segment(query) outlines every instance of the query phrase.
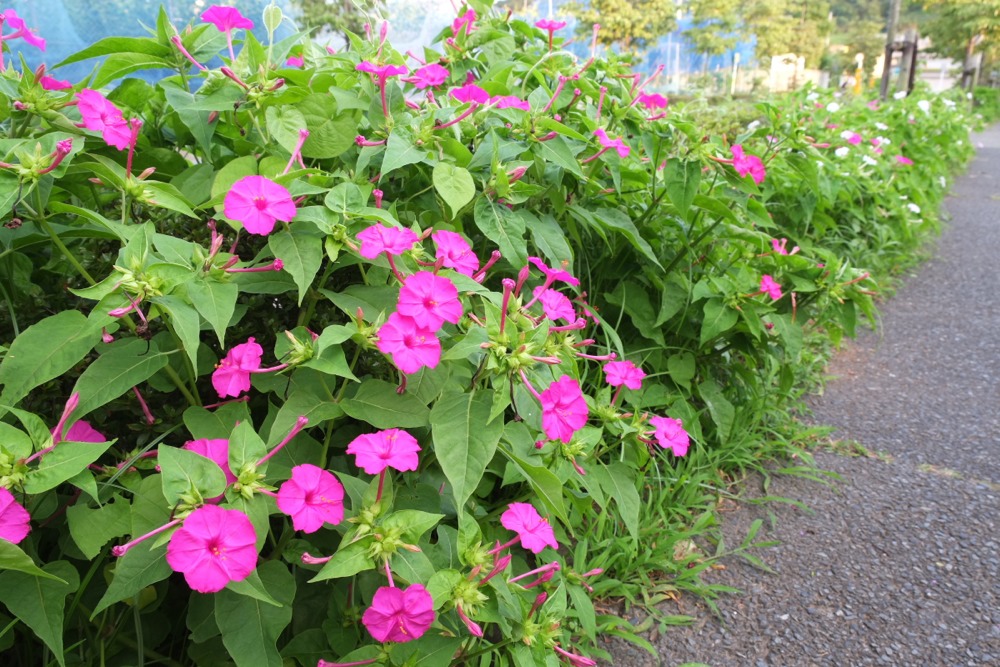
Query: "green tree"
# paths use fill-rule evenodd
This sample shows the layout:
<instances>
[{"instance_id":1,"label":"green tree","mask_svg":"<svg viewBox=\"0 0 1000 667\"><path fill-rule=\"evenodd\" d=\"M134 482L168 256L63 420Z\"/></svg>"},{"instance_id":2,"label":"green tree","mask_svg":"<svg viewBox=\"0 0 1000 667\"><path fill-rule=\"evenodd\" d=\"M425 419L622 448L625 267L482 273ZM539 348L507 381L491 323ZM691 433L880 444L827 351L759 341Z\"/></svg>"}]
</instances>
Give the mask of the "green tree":
<instances>
[{"instance_id":1,"label":"green tree","mask_svg":"<svg viewBox=\"0 0 1000 667\"><path fill-rule=\"evenodd\" d=\"M683 33L697 51L708 56L720 55L734 48L739 39L738 29L740 25L740 0L692 0L688 6L692 14L693 26ZM705 70L707 73L708 59L705 58Z\"/></svg>"},{"instance_id":2,"label":"green tree","mask_svg":"<svg viewBox=\"0 0 1000 667\"><path fill-rule=\"evenodd\" d=\"M577 31L581 35L590 34L593 24L598 23L601 27L597 38L600 43L608 46L617 45L626 50L633 49L643 49L660 37L674 30L677 24L676 15L678 7L675 0L587 0L583 2L574 2L564 5L564 10L576 17L578 21Z\"/></svg>"},{"instance_id":3,"label":"green tree","mask_svg":"<svg viewBox=\"0 0 1000 667\"><path fill-rule=\"evenodd\" d=\"M925 0L924 6L929 14L922 27L922 32L931 38L934 51L961 61L975 50L983 52L987 61L996 61L1000 48L1000 0Z\"/></svg>"},{"instance_id":4,"label":"green tree","mask_svg":"<svg viewBox=\"0 0 1000 667\"><path fill-rule=\"evenodd\" d=\"M827 18L830 8L826 0L749 0L741 5L743 35L756 37L756 56L766 65L771 55L791 52L805 57L808 66L815 66L823 54L831 25Z\"/></svg>"},{"instance_id":5,"label":"green tree","mask_svg":"<svg viewBox=\"0 0 1000 667\"><path fill-rule=\"evenodd\" d=\"M346 40L348 33L358 34L362 32L366 23L372 23L385 13L385 0L293 0L293 5L302 12L299 20L300 28L308 30L315 29L321 31L326 30L344 35Z\"/></svg>"}]
</instances>

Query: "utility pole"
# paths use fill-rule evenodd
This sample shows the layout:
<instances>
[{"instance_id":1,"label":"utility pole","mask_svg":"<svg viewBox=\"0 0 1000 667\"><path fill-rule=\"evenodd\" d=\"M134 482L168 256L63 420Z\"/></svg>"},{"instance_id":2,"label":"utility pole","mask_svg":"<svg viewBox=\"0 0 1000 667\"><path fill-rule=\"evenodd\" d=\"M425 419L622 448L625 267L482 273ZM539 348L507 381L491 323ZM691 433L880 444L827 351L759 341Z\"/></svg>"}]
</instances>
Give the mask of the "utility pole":
<instances>
[{"instance_id":1,"label":"utility pole","mask_svg":"<svg viewBox=\"0 0 1000 667\"><path fill-rule=\"evenodd\" d=\"M895 41L897 25L899 21L899 17L901 0L891 0L888 18L887 29L887 38L880 89L880 97L883 101L887 98L891 78L892 60L895 48Z\"/></svg>"}]
</instances>

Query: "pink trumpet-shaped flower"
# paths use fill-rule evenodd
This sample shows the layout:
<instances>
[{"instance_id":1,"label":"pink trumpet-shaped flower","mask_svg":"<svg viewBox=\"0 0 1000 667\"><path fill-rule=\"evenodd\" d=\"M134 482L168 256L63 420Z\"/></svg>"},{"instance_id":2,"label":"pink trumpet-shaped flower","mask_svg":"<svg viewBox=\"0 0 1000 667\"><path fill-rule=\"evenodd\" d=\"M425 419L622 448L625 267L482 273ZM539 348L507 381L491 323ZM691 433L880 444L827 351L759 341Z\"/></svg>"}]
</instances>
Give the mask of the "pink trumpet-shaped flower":
<instances>
[{"instance_id":1,"label":"pink trumpet-shaped flower","mask_svg":"<svg viewBox=\"0 0 1000 667\"><path fill-rule=\"evenodd\" d=\"M554 440L560 440L567 444L571 441L574 434L586 424L589 412L578 382L566 374L548 386L540 395L540 401L543 409L542 418L542 426L547 438Z\"/></svg>"},{"instance_id":2,"label":"pink trumpet-shaped flower","mask_svg":"<svg viewBox=\"0 0 1000 667\"><path fill-rule=\"evenodd\" d=\"M567 22L548 19L543 19L535 22L535 26L540 29L545 30L548 34L548 47L551 52L553 46L553 40L554 32L563 28L567 25Z\"/></svg>"},{"instance_id":3,"label":"pink trumpet-shaped flower","mask_svg":"<svg viewBox=\"0 0 1000 667\"><path fill-rule=\"evenodd\" d=\"M373 597L372 604L362 615L362 622L374 638L380 642L395 642L402 643L420 639L435 620L432 595L420 584L413 584L404 589L387 586L379 588Z\"/></svg>"},{"instance_id":4,"label":"pink trumpet-shaped flower","mask_svg":"<svg viewBox=\"0 0 1000 667\"><path fill-rule=\"evenodd\" d=\"M289 222L296 216L297 210L289 192L286 188L265 177L255 175L245 177L234 183L227 193L224 200L224 214L230 219L241 222L248 233L258 235L266 235L272 232L277 220Z\"/></svg>"},{"instance_id":5,"label":"pink trumpet-shaped flower","mask_svg":"<svg viewBox=\"0 0 1000 667\"><path fill-rule=\"evenodd\" d=\"M470 9L453 20L452 25L453 36L458 36L464 28L467 36L473 29L473 23L478 18L476 12Z\"/></svg>"},{"instance_id":6,"label":"pink trumpet-shaped flower","mask_svg":"<svg viewBox=\"0 0 1000 667\"><path fill-rule=\"evenodd\" d=\"M574 286L580 285L580 281L575 277L563 268L555 268L547 266L539 257L528 257L528 261L541 271L545 276L545 281L544 285L546 288L558 280ZM563 265L568 265L564 260Z\"/></svg>"},{"instance_id":7,"label":"pink trumpet-shaped flower","mask_svg":"<svg viewBox=\"0 0 1000 667\"><path fill-rule=\"evenodd\" d=\"M637 100L639 104L643 105L646 109L651 110L664 109L668 106L669 102L668 98L661 94L657 93L643 93L638 96Z\"/></svg>"},{"instance_id":8,"label":"pink trumpet-shaped flower","mask_svg":"<svg viewBox=\"0 0 1000 667\"><path fill-rule=\"evenodd\" d=\"M418 372L422 367L434 368L438 365L441 355L441 345L435 331L397 312L390 315L386 322L379 328L377 347L381 351L392 356L393 361L402 373L411 374Z\"/></svg>"},{"instance_id":9,"label":"pink trumpet-shaped flower","mask_svg":"<svg viewBox=\"0 0 1000 667\"><path fill-rule=\"evenodd\" d=\"M740 144L734 144L731 148L733 159L733 165L738 174L743 177L749 174L756 184L760 184L765 179L766 173L765 167L759 157L745 154Z\"/></svg>"},{"instance_id":10,"label":"pink trumpet-shaped flower","mask_svg":"<svg viewBox=\"0 0 1000 667\"><path fill-rule=\"evenodd\" d=\"M7 9L2 12L3 19L0 24L9 26L16 31L11 34L2 36L2 40L8 40L18 38L22 38L26 42L43 51L46 51L46 43L45 39L40 37L29 30L25 22L17 13L14 9Z\"/></svg>"},{"instance_id":11,"label":"pink trumpet-shaped flower","mask_svg":"<svg viewBox=\"0 0 1000 667\"><path fill-rule=\"evenodd\" d=\"M518 534L522 547L536 554L541 553L547 545L554 549L558 549L559 545L554 535L553 529L547 520L539 515L536 509L530 503L510 503L508 508L501 516L501 525L506 528Z\"/></svg>"},{"instance_id":12,"label":"pink trumpet-shaped flower","mask_svg":"<svg viewBox=\"0 0 1000 667\"><path fill-rule=\"evenodd\" d=\"M441 65L436 63L432 63L419 68L413 72L413 76L403 80L412 84L419 90L431 87L436 87L444 83L450 75L449 71Z\"/></svg>"},{"instance_id":13,"label":"pink trumpet-shaped flower","mask_svg":"<svg viewBox=\"0 0 1000 667\"><path fill-rule=\"evenodd\" d=\"M417 454L421 449L415 438L406 431L399 429L388 429L374 433L358 436L348 446L347 453L356 456L356 464L368 474L373 475L379 474L388 467L401 471L415 471L419 462Z\"/></svg>"},{"instance_id":14,"label":"pink trumpet-shaped flower","mask_svg":"<svg viewBox=\"0 0 1000 667\"><path fill-rule=\"evenodd\" d=\"M78 106L83 122L83 127L89 130L100 132L106 143L120 150L128 148L132 138L132 132L121 111L98 91L89 89L83 89L77 93Z\"/></svg>"},{"instance_id":15,"label":"pink trumpet-shaped flower","mask_svg":"<svg viewBox=\"0 0 1000 667\"><path fill-rule=\"evenodd\" d=\"M5 488L0 487L0 539L16 544L22 541L30 533L30 516L27 510L17 502L13 494Z\"/></svg>"},{"instance_id":16,"label":"pink trumpet-shaped flower","mask_svg":"<svg viewBox=\"0 0 1000 667\"><path fill-rule=\"evenodd\" d=\"M897 163L906 166L910 166L914 164L913 160L910 159L902 155L897 155L896 158Z\"/></svg>"},{"instance_id":17,"label":"pink trumpet-shaped flower","mask_svg":"<svg viewBox=\"0 0 1000 667\"><path fill-rule=\"evenodd\" d=\"M526 111L530 111L530 103L526 100L520 98L514 95L507 95L505 96L496 96L490 98L489 103L494 105L498 109L514 108Z\"/></svg>"},{"instance_id":18,"label":"pink trumpet-shaped flower","mask_svg":"<svg viewBox=\"0 0 1000 667\"><path fill-rule=\"evenodd\" d=\"M761 293L766 293L773 301L782 298L782 291L780 285L769 275L764 274L762 277L760 283L760 289Z\"/></svg>"},{"instance_id":19,"label":"pink trumpet-shaped flower","mask_svg":"<svg viewBox=\"0 0 1000 667\"><path fill-rule=\"evenodd\" d=\"M567 651L557 645L552 648L560 657L565 659L573 667L595 667L598 663L591 658Z\"/></svg>"},{"instance_id":20,"label":"pink trumpet-shaped flower","mask_svg":"<svg viewBox=\"0 0 1000 667\"><path fill-rule=\"evenodd\" d=\"M250 337L246 343L234 346L220 362L212 375L212 382L221 399L228 396L235 397L250 389L250 374L260 369L263 348L255 342L255 338Z\"/></svg>"},{"instance_id":21,"label":"pink trumpet-shaped flower","mask_svg":"<svg viewBox=\"0 0 1000 667\"><path fill-rule=\"evenodd\" d=\"M599 128L593 132L597 137L603 149L615 149L618 154L621 158L627 157L630 153L630 147L625 144L621 138L615 139L614 140L610 139L604 130Z\"/></svg>"},{"instance_id":22,"label":"pink trumpet-shaped flower","mask_svg":"<svg viewBox=\"0 0 1000 667\"><path fill-rule=\"evenodd\" d=\"M312 464L302 464L292 468L291 478L282 484L277 495L277 508L292 518L293 528L308 534L318 531L324 524L337 525L344 517L344 488L333 474Z\"/></svg>"},{"instance_id":23,"label":"pink trumpet-shaped flower","mask_svg":"<svg viewBox=\"0 0 1000 667\"><path fill-rule=\"evenodd\" d=\"M445 267L452 268L458 272L471 277L479 270L479 260L463 237L458 233L446 230L439 230L432 233L431 238L435 245L435 258Z\"/></svg>"},{"instance_id":24,"label":"pink trumpet-shaped flower","mask_svg":"<svg viewBox=\"0 0 1000 667\"><path fill-rule=\"evenodd\" d=\"M654 435L658 445L662 448L671 450L678 457L686 455L690 444L689 436L684 428L681 420L668 417L652 416L649 424L655 428Z\"/></svg>"},{"instance_id":25,"label":"pink trumpet-shaped flower","mask_svg":"<svg viewBox=\"0 0 1000 667\"><path fill-rule=\"evenodd\" d=\"M642 381L646 374L643 370L630 361L625 360L623 361L611 361L605 364L604 370L608 384L615 387L619 387L623 385L632 390L640 390Z\"/></svg>"},{"instance_id":26,"label":"pink trumpet-shaped flower","mask_svg":"<svg viewBox=\"0 0 1000 667\"><path fill-rule=\"evenodd\" d=\"M468 103L487 104L490 100L490 96L488 92L474 83L469 83L465 85L451 90L449 95L457 101L463 103Z\"/></svg>"},{"instance_id":27,"label":"pink trumpet-shaped flower","mask_svg":"<svg viewBox=\"0 0 1000 667\"><path fill-rule=\"evenodd\" d=\"M460 320L463 313L462 305L458 297L458 290L448 278L425 271L421 271L407 277L400 291L397 307L398 313L414 320L419 326L436 331L441 328L444 322L456 323Z\"/></svg>"},{"instance_id":28,"label":"pink trumpet-shaped flower","mask_svg":"<svg viewBox=\"0 0 1000 667\"><path fill-rule=\"evenodd\" d=\"M237 481L237 477L232 471L229 464L229 443L228 439L198 439L184 443L182 448L186 450L191 451L207 458L215 462L225 475L227 486Z\"/></svg>"},{"instance_id":29,"label":"pink trumpet-shaped flower","mask_svg":"<svg viewBox=\"0 0 1000 667\"><path fill-rule=\"evenodd\" d=\"M286 59L285 65L289 67L293 67L302 68L304 65L304 61L303 57L299 56L291 56Z\"/></svg>"},{"instance_id":30,"label":"pink trumpet-shaped flower","mask_svg":"<svg viewBox=\"0 0 1000 667\"><path fill-rule=\"evenodd\" d=\"M41 76L38 81L44 90L53 91L68 89L73 87L73 84L67 80L58 80L49 76Z\"/></svg>"},{"instance_id":31,"label":"pink trumpet-shaped flower","mask_svg":"<svg viewBox=\"0 0 1000 667\"><path fill-rule=\"evenodd\" d=\"M205 505L195 510L184 519L183 526L172 534L167 548L166 559L168 564L174 571L183 573L186 581L193 590L204 593L220 592L230 581L242 581L252 573L257 564L256 536L253 525L245 514L238 510L221 508L214 505Z\"/></svg>"},{"instance_id":32,"label":"pink trumpet-shaped flower","mask_svg":"<svg viewBox=\"0 0 1000 667\"><path fill-rule=\"evenodd\" d=\"M364 258L373 259L384 252L390 255L400 255L410 250L419 239L416 233L407 228L386 226L381 223L377 223L358 233L358 238L361 242L360 253Z\"/></svg>"},{"instance_id":33,"label":"pink trumpet-shaped flower","mask_svg":"<svg viewBox=\"0 0 1000 667\"><path fill-rule=\"evenodd\" d=\"M556 290L548 289L538 286L533 291L535 299L541 304L545 317L553 321L561 319L567 322L574 322L576 318L576 312L570 300L564 295Z\"/></svg>"},{"instance_id":34,"label":"pink trumpet-shaped flower","mask_svg":"<svg viewBox=\"0 0 1000 667\"><path fill-rule=\"evenodd\" d=\"M379 87L382 106L384 116L388 118L389 114L386 96L386 87L388 78L392 76L398 76L407 74L409 70L406 66L398 65L377 65L369 61L363 61L356 66L356 70L367 72L373 75L376 79L377 86Z\"/></svg>"},{"instance_id":35,"label":"pink trumpet-shaped flower","mask_svg":"<svg viewBox=\"0 0 1000 667\"><path fill-rule=\"evenodd\" d=\"M231 62L236 61L232 43L232 31L241 28L247 30L252 30L254 26L253 22L241 14L237 8L215 5L201 15L202 20L214 24L218 30L225 33Z\"/></svg>"},{"instance_id":36,"label":"pink trumpet-shaped flower","mask_svg":"<svg viewBox=\"0 0 1000 667\"><path fill-rule=\"evenodd\" d=\"M95 429L86 421L82 420L78 420L69 427L63 437L64 440L70 442L79 442L102 443L108 441L107 437Z\"/></svg>"}]
</instances>

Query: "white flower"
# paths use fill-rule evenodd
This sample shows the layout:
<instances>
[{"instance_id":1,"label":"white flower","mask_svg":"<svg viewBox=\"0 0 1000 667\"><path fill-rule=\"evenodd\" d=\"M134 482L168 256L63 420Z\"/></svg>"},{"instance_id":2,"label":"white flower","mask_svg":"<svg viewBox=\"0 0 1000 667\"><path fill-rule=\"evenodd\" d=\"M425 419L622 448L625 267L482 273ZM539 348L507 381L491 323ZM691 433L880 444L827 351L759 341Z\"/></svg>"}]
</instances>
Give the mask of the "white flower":
<instances>
[{"instance_id":1,"label":"white flower","mask_svg":"<svg viewBox=\"0 0 1000 667\"><path fill-rule=\"evenodd\" d=\"M889 126L885 124L880 122L876 122L875 125L876 128L881 131L889 130Z\"/></svg>"},{"instance_id":2,"label":"white flower","mask_svg":"<svg viewBox=\"0 0 1000 667\"><path fill-rule=\"evenodd\" d=\"M835 155L840 158L842 158L848 155L851 150L847 147L840 147L835 150Z\"/></svg>"},{"instance_id":3,"label":"white flower","mask_svg":"<svg viewBox=\"0 0 1000 667\"><path fill-rule=\"evenodd\" d=\"M954 101L947 99L943 99L941 100L944 105L949 108L953 108L957 105Z\"/></svg>"},{"instance_id":4,"label":"white flower","mask_svg":"<svg viewBox=\"0 0 1000 667\"><path fill-rule=\"evenodd\" d=\"M916 204L912 203L908 203L907 207L911 212L915 214L919 214L921 212L921 208Z\"/></svg>"},{"instance_id":5,"label":"white flower","mask_svg":"<svg viewBox=\"0 0 1000 667\"><path fill-rule=\"evenodd\" d=\"M846 130L840 133L840 137L845 140L849 140L856 134L850 130Z\"/></svg>"},{"instance_id":6,"label":"white flower","mask_svg":"<svg viewBox=\"0 0 1000 667\"><path fill-rule=\"evenodd\" d=\"M747 127L748 131L755 131L759 126L760 128L761 122L758 120L753 120L755 121L750 122Z\"/></svg>"},{"instance_id":7,"label":"white flower","mask_svg":"<svg viewBox=\"0 0 1000 667\"><path fill-rule=\"evenodd\" d=\"M825 166L825 163L821 160L816 160L816 162L817 166L821 168Z\"/></svg>"},{"instance_id":8,"label":"white flower","mask_svg":"<svg viewBox=\"0 0 1000 667\"><path fill-rule=\"evenodd\" d=\"M939 176L939 183L941 188L945 188L947 184L947 179L943 176Z\"/></svg>"},{"instance_id":9,"label":"white flower","mask_svg":"<svg viewBox=\"0 0 1000 667\"><path fill-rule=\"evenodd\" d=\"M899 100L904 99L907 95L907 91L903 90L905 91L899 91L895 93L894 92L893 98L897 100Z\"/></svg>"},{"instance_id":10,"label":"white flower","mask_svg":"<svg viewBox=\"0 0 1000 667\"><path fill-rule=\"evenodd\" d=\"M818 99L819 97L818 93L814 92L811 92L811 93L807 95L807 101L814 101Z\"/></svg>"},{"instance_id":11,"label":"white flower","mask_svg":"<svg viewBox=\"0 0 1000 667\"><path fill-rule=\"evenodd\" d=\"M867 155L863 155L865 156L862 156L862 161L866 164L870 166L874 166L878 164L878 162L874 159Z\"/></svg>"},{"instance_id":12,"label":"white flower","mask_svg":"<svg viewBox=\"0 0 1000 667\"><path fill-rule=\"evenodd\" d=\"M884 144L885 145L889 145L891 144L891 140L887 138L882 136L878 136L876 139L878 145L880 146Z\"/></svg>"},{"instance_id":13,"label":"white flower","mask_svg":"<svg viewBox=\"0 0 1000 667\"><path fill-rule=\"evenodd\" d=\"M973 93L969 92L966 94L966 98L970 100L973 99Z\"/></svg>"},{"instance_id":14,"label":"white flower","mask_svg":"<svg viewBox=\"0 0 1000 667\"><path fill-rule=\"evenodd\" d=\"M962 140L957 140L956 143L957 146L962 146L964 143L964 141Z\"/></svg>"},{"instance_id":15,"label":"white flower","mask_svg":"<svg viewBox=\"0 0 1000 667\"><path fill-rule=\"evenodd\" d=\"M921 100L917 102L918 107L925 113L929 113L931 106L930 101L926 100Z\"/></svg>"},{"instance_id":16,"label":"white flower","mask_svg":"<svg viewBox=\"0 0 1000 667\"><path fill-rule=\"evenodd\" d=\"M834 113L838 111L841 107L840 103L835 102L831 102L828 106L827 104L827 109L830 113Z\"/></svg>"}]
</instances>

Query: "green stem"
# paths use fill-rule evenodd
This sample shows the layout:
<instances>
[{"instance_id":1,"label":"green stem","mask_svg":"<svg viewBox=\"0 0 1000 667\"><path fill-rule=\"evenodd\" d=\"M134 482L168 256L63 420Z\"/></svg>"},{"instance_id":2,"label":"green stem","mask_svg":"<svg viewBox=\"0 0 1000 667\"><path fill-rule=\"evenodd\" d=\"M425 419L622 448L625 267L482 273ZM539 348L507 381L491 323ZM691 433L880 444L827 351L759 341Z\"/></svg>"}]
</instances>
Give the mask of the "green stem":
<instances>
[{"instance_id":1,"label":"green stem","mask_svg":"<svg viewBox=\"0 0 1000 667\"><path fill-rule=\"evenodd\" d=\"M346 390L346 386L349 380L348 378L344 378L333 402L339 403L341 401ZM361 345L357 344L350 365L350 370L353 372L361 353Z\"/></svg>"},{"instance_id":2,"label":"green stem","mask_svg":"<svg viewBox=\"0 0 1000 667\"><path fill-rule=\"evenodd\" d=\"M196 395L191 393L184 384L183 380L171 366L168 363L163 369L166 374L171 380L182 394L188 401L191 406L201 406L201 401Z\"/></svg>"},{"instance_id":3,"label":"green stem","mask_svg":"<svg viewBox=\"0 0 1000 667\"><path fill-rule=\"evenodd\" d=\"M16 338L20 333L16 316L10 294L3 285L3 283L0 283L0 293L1 291L11 319L14 335Z\"/></svg>"},{"instance_id":4,"label":"green stem","mask_svg":"<svg viewBox=\"0 0 1000 667\"><path fill-rule=\"evenodd\" d=\"M92 286L98 284L75 257L58 236L44 217L39 217L38 222L48 235L56 247L61 251L64 256L74 267L81 276Z\"/></svg>"}]
</instances>

